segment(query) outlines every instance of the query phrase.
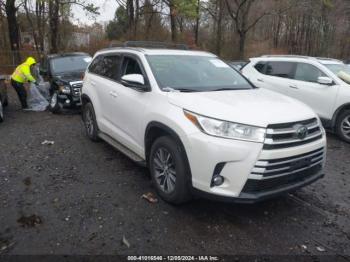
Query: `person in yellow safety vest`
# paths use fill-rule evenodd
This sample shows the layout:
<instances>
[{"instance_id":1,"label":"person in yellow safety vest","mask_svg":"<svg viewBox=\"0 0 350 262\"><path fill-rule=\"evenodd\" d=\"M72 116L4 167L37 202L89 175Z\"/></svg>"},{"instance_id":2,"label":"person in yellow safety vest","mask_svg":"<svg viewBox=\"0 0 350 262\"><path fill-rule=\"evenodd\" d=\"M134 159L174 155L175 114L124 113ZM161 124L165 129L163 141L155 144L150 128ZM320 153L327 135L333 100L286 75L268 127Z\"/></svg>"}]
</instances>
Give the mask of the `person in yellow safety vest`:
<instances>
[{"instance_id":1,"label":"person in yellow safety vest","mask_svg":"<svg viewBox=\"0 0 350 262\"><path fill-rule=\"evenodd\" d=\"M36 79L32 76L31 71L31 67L35 65L36 64L36 60L32 57L28 57L25 62L19 65L15 70L11 77L11 83L17 93L23 109L24 109L28 108L27 101L27 93L24 84L28 82L34 83L38 84L37 83Z\"/></svg>"}]
</instances>

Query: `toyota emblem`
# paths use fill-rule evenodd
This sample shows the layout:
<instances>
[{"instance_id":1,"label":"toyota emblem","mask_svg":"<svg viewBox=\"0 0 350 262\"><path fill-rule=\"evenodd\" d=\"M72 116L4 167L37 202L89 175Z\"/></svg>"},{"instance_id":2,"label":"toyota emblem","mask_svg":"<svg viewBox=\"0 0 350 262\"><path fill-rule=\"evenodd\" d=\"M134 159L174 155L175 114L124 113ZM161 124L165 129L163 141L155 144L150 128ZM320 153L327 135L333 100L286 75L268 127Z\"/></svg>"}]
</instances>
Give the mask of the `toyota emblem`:
<instances>
[{"instance_id":1,"label":"toyota emblem","mask_svg":"<svg viewBox=\"0 0 350 262\"><path fill-rule=\"evenodd\" d=\"M305 139L308 134L308 128L306 126L302 125L297 125L296 127L295 125L296 133L297 137L302 140Z\"/></svg>"}]
</instances>

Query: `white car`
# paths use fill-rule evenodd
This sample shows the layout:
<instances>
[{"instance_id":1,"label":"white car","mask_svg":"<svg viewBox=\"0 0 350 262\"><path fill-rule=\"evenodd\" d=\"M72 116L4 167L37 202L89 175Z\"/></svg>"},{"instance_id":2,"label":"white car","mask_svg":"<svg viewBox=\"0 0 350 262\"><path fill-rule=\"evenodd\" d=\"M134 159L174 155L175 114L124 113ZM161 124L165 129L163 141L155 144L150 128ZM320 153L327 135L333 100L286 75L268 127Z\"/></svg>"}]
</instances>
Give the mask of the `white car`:
<instances>
[{"instance_id":1,"label":"white car","mask_svg":"<svg viewBox=\"0 0 350 262\"><path fill-rule=\"evenodd\" d=\"M318 58L299 56L264 56L250 59L251 62L243 68L242 72L252 83L258 87L269 89L284 94L302 101L313 109L321 119L325 127L337 133L345 142L350 142L350 68L339 60L324 58Z\"/></svg>"},{"instance_id":2,"label":"white car","mask_svg":"<svg viewBox=\"0 0 350 262\"><path fill-rule=\"evenodd\" d=\"M309 184L323 177L326 149L326 137L318 117L310 108L291 98L267 90L254 88L245 78L214 55L206 52L163 49L152 49L123 47L98 51L86 73L82 90L83 112L83 119L88 137L94 141L103 139L138 163L149 167L153 183L160 196L168 202L178 204L189 200L194 193L219 199L240 202L255 202L287 192Z\"/></svg>"}]
</instances>

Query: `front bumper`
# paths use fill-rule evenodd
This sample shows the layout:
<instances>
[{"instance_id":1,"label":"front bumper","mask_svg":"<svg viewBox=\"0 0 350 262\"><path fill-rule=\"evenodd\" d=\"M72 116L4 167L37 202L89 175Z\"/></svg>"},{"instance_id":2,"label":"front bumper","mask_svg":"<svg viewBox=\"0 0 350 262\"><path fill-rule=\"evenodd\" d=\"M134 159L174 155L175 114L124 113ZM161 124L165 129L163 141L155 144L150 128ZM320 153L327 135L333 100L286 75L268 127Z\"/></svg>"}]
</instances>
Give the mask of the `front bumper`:
<instances>
[{"instance_id":1,"label":"front bumper","mask_svg":"<svg viewBox=\"0 0 350 262\"><path fill-rule=\"evenodd\" d=\"M321 139L310 143L288 148L269 150L263 150L263 144L257 143L211 137L202 133L198 133L188 136L184 144L188 156L192 177L192 185L194 192L205 197L222 201L250 203L258 202L284 193L289 192L314 182L324 176L324 171L326 139L324 134ZM212 180L215 169L219 163L224 163L224 166L220 172L220 176L224 177L224 183L220 186L212 186ZM291 158L293 161L293 172L281 171L281 174L275 171L275 167L270 171L269 161L278 169L285 170L280 163L274 164L274 161L288 162ZM316 161L311 163L309 168L301 168L301 165L307 163L300 162L300 158L304 158L307 156L308 161ZM265 168L257 167L257 165L267 164ZM317 159L308 158L310 154L315 156ZM254 173L256 172L261 172L264 174Z\"/></svg>"},{"instance_id":2,"label":"front bumper","mask_svg":"<svg viewBox=\"0 0 350 262\"><path fill-rule=\"evenodd\" d=\"M291 192L308 185L324 177L323 172L319 171L313 175L302 180L294 183L289 184L283 187L276 189L262 192L258 193L242 193L237 197L231 197L216 195L211 194L197 189L193 189L193 193L198 196L217 201L225 202L238 203L248 204L252 204L260 202Z\"/></svg>"},{"instance_id":3,"label":"front bumper","mask_svg":"<svg viewBox=\"0 0 350 262\"><path fill-rule=\"evenodd\" d=\"M67 108L78 107L82 105L80 96L76 96L63 94L59 94L58 97L58 102L64 107L62 108Z\"/></svg>"}]
</instances>

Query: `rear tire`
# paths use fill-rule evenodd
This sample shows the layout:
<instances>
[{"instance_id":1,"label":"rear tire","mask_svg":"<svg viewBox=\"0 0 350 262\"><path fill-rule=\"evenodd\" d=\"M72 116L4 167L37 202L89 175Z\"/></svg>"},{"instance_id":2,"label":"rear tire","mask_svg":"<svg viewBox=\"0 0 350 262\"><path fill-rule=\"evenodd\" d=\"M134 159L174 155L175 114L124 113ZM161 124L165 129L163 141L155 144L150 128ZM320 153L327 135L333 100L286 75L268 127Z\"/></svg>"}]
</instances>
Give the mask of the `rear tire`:
<instances>
[{"instance_id":1,"label":"rear tire","mask_svg":"<svg viewBox=\"0 0 350 262\"><path fill-rule=\"evenodd\" d=\"M339 137L344 141L348 143L350 143L350 110L346 110L340 114L337 120L336 127L336 132Z\"/></svg>"},{"instance_id":2,"label":"rear tire","mask_svg":"<svg viewBox=\"0 0 350 262\"><path fill-rule=\"evenodd\" d=\"M174 204L181 204L191 200L190 187L190 172L184 150L170 137L164 136L157 139L152 145L149 160L149 165L152 181L152 182L161 198L167 202Z\"/></svg>"},{"instance_id":3,"label":"rear tire","mask_svg":"<svg viewBox=\"0 0 350 262\"><path fill-rule=\"evenodd\" d=\"M62 106L59 102L58 99L58 93L56 90L52 95L49 102L49 109L52 113L57 114L61 112Z\"/></svg>"},{"instance_id":4,"label":"rear tire","mask_svg":"<svg viewBox=\"0 0 350 262\"><path fill-rule=\"evenodd\" d=\"M1 98L0 101L0 123L4 121L4 112L3 105L1 101Z\"/></svg>"},{"instance_id":5,"label":"rear tire","mask_svg":"<svg viewBox=\"0 0 350 262\"><path fill-rule=\"evenodd\" d=\"M8 102L8 97L5 97L5 100L3 102L3 107L7 107L9 103Z\"/></svg>"},{"instance_id":6,"label":"rear tire","mask_svg":"<svg viewBox=\"0 0 350 262\"><path fill-rule=\"evenodd\" d=\"M99 139L98 134L99 131L97 123L94 109L92 103L89 102L83 106L82 114L83 118L83 120L87 136L93 141L95 142L100 141L100 137Z\"/></svg>"}]
</instances>

